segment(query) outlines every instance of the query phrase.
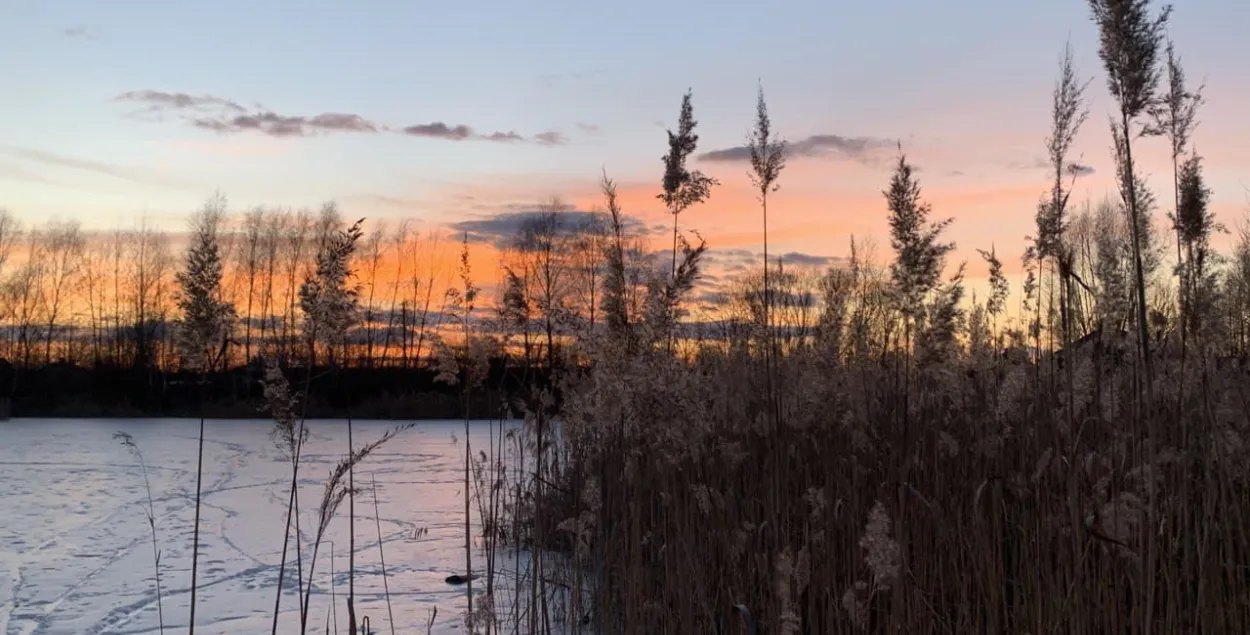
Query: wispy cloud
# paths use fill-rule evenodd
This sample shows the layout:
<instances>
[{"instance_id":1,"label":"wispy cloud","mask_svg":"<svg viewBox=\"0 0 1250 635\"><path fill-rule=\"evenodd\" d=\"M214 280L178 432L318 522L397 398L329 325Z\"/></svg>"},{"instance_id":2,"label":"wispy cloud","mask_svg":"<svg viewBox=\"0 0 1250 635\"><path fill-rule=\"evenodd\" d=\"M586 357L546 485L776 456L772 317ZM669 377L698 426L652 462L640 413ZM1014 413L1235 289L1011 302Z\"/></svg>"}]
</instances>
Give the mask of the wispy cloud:
<instances>
[{"instance_id":1,"label":"wispy cloud","mask_svg":"<svg viewBox=\"0 0 1250 635\"><path fill-rule=\"evenodd\" d=\"M245 108L234 101L210 95L191 95L186 93L149 90L139 90L126 92L116 97L115 101L131 102L145 105L147 111L180 110L195 110L199 111L220 110L239 112L246 112Z\"/></svg>"},{"instance_id":2,"label":"wispy cloud","mask_svg":"<svg viewBox=\"0 0 1250 635\"><path fill-rule=\"evenodd\" d=\"M786 155L790 157L813 157L843 159L847 159L876 166L885 155L897 147L897 141L874 137L850 137L833 134L812 135L798 141L786 143ZM750 147L743 145L705 152L699 156L700 161L717 162L748 162L750 158Z\"/></svg>"},{"instance_id":3,"label":"wispy cloud","mask_svg":"<svg viewBox=\"0 0 1250 635\"><path fill-rule=\"evenodd\" d=\"M534 136L535 141L542 145L563 145L568 143L568 139L561 133L557 131L547 131L539 133Z\"/></svg>"},{"instance_id":4,"label":"wispy cloud","mask_svg":"<svg viewBox=\"0 0 1250 635\"><path fill-rule=\"evenodd\" d=\"M456 141L477 140L505 143L533 142L542 145L564 145L569 141L560 131L546 131L527 137L514 131L477 132L473 127L464 124L450 125L442 121L392 128L355 113L327 112L311 116L282 114L259 105L249 108L234 100L208 94L196 95L180 92L169 92L146 89L127 92L117 96L114 101L139 104L142 108L131 115L148 117L170 113L192 126L221 134L254 133L280 138L313 136L323 133L374 133L385 131L416 137Z\"/></svg>"},{"instance_id":5,"label":"wispy cloud","mask_svg":"<svg viewBox=\"0 0 1250 635\"><path fill-rule=\"evenodd\" d=\"M470 243L489 244L502 249L512 245L525 225L546 212L530 209L523 211L509 211L480 218L450 223L447 227L459 234L464 234ZM567 228L585 227L594 222L603 220L603 215L588 211L570 210L559 213L560 223ZM647 225L642 220L627 215L624 219L624 225L627 232L636 233L647 233Z\"/></svg>"},{"instance_id":6,"label":"wispy cloud","mask_svg":"<svg viewBox=\"0 0 1250 635\"><path fill-rule=\"evenodd\" d=\"M342 132L375 133L380 128L374 123L356 114L340 113L325 113L311 117L281 115L271 112L254 113L225 118L196 118L191 121L195 126L224 134L244 132L256 132L275 137L294 137L311 136L321 132Z\"/></svg>"},{"instance_id":7,"label":"wispy cloud","mask_svg":"<svg viewBox=\"0 0 1250 635\"><path fill-rule=\"evenodd\" d=\"M449 126L442 121L426 124L421 124L408 126L402 129L402 133L414 136L435 138L459 141L475 137L474 131L468 125L461 125Z\"/></svg>"},{"instance_id":8,"label":"wispy cloud","mask_svg":"<svg viewBox=\"0 0 1250 635\"><path fill-rule=\"evenodd\" d=\"M497 131L488 135L484 135L482 138L489 141L506 142L515 142L522 141L525 139L520 135L515 132L516 131L502 132Z\"/></svg>"},{"instance_id":9,"label":"wispy cloud","mask_svg":"<svg viewBox=\"0 0 1250 635\"><path fill-rule=\"evenodd\" d=\"M497 131L489 133L477 133L473 127L463 124L449 125L441 121L436 121L431 123L407 126L401 130L402 133L411 136L454 141L476 140L505 143L518 143L527 141L526 137L514 131ZM531 140L542 145L563 145L569 140L559 131L548 131L534 135Z\"/></svg>"},{"instance_id":10,"label":"wispy cloud","mask_svg":"<svg viewBox=\"0 0 1250 635\"><path fill-rule=\"evenodd\" d=\"M1049 160L1040 156L1036 156L1027 160L1015 160L1002 162L1003 167L1014 170L1030 171L1031 170L1049 170L1053 172L1053 167ZM1093 166L1079 162L1071 162L1066 167L1066 172L1070 175L1080 177L1093 175L1097 172Z\"/></svg>"},{"instance_id":11,"label":"wispy cloud","mask_svg":"<svg viewBox=\"0 0 1250 635\"><path fill-rule=\"evenodd\" d=\"M792 265L801 266L828 266L836 260L832 257L816 255L793 251L784 254L779 257L782 262Z\"/></svg>"},{"instance_id":12,"label":"wispy cloud","mask_svg":"<svg viewBox=\"0 0 1250 635\"><path fill-rule=\"evenodd\" d=\"M551 88L561 83L581 81L605 75L608 70L601 68L569 72L545 74L539 77L539 82L546 87Z\"/></svg>"},{"instance_id":13,"label":"wispy cloud","mask_svg":"<svg viewBox=\"0 0 1250 635\"><path fill-rule=\"evenodd\" d=\"M142 184L181 187L179 184L141 170L122 167L99 161L64 156L40 150L12 147L0 147L0 153L19 159L48 166L77 170L129 181Z\"/></svg>"},{"instance_id":14,"label":"wispy cloud","mask_svg":"<svg viewBox=\"0 0 1250 635\"><path fill-rule=\"evenodd\" d=\"M174 113L189 125L221 134L256 133L278 138L312 136L320 133L335 132L376 133L383 127L357 114L329 112L311 116L279 114L258 105L254 108L247 108L235 100L207 94L193 95L188 93L151 90L138 90L124 93L116 97L115 101L134 103L144 106L138 114L153 114Z\"/></svg>"},{"instance_id":15,"label":"wispy cloud","mask_svg":"<svg viewBox=\"0 0 1250 635\"><path fill-rule=\"evenodd\" d=\"M762 252L741 248L732 248L718 249L714 247L708 251L706 259L715 266L725 271L738 272L744 271L750 268L761 266L763 262L763 256ZM770 254L769 259L774 265L778 259L786 266L811 267L823 267L832 265L843 259L837 257L817 255L794 251L781 254Z\"/></svg>"},{"instance_id":16,"label":"wispy cloud","mask_svg":"<svg viewBox=\"0 0 1250 635\"><path fill-rule=\"evenodd\" d=\"M66 37L73 38L82 39L90 41L94 41L98 39L97 35L91 30L84 26L79 25L67 28L62 31L62 35Z\"/></svg>"},{"instance_id":17,"label":"wispy cloud","mask_svg":"<svg viewBox=\"0 0 1250 635\"><path fill-rule=\"evenodd\" d=\"M428 202L414 198L373 194L361 194L343 197L343 200L349 202L358 202L371 205L378 205L402 209L418 209L428 206Z\"/></svg>"},{"instance_id":18,"label":"wispy cloud","mask_svg":"<svg viewBox=\"0 0 1250 635\"><path fill-rule=\"evenodd\" d=\"M1093 167L1085 164L1077 163L1070 163L1067 168L1069 174L1077 176L1086 176L1093 175L1096 171Z\"/></svg>"},{"instance_id":19,"label":"wispy cloud","mask_svg":"<svg viewBox=\"0 0 1250 635\"><path fill-rule=\"evenodd\" d=\"M12 180L61 187L66 185L59 181L45 177L41 175L15 165L5 162L0 162L0 180Z\"/></svg>"}]
</instances>

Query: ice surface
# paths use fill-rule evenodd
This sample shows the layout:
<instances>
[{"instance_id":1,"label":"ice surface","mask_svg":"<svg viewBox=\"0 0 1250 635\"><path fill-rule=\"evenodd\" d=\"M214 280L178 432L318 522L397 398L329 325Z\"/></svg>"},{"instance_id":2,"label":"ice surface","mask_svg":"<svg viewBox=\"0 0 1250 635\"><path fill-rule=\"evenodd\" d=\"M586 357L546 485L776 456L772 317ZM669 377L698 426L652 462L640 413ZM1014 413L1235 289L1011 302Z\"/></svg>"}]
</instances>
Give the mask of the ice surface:
<instances>
[{"instance_id":1,"label":"ice surface","mask_svg":"<svg viewBox=\"0 0 1250 635\"><path fill-rule=\"evenodd\" d=\"M132 435L147 462L155 510L165 629L187 629L198 420L76 420L22 419L0 422L0 634L51 634L158 633L158 614L151 539L145 511L147 495L138 461L111 435L120 430ZM431 610L437 606L436 633L462 633L467 591L445 584L445 577L464 570L463 422L421 422L388 443L357 468L356 534L357 616L368 615L375 632L389 633L370 478L376 475L382 538L397 633L423 633ZM208 421L206 425L196 633L269 633L275 598L291 469L269 437L271 421ZM309 613L309 631L348 631L345 606L348 522L345 502L328 533L329 544L323 545L317 561ZM302 460L300 484L301 530L308 550L326 474L346 450L344 421L309 421L311 436ZM298 632L298 607L292 563L285 578L279 633ZM379 437L393 422L354 422L357 445ZM487 447L491 425L475 421L470 430L475 453ZM514 553L501 555L504 563L514 563Z\"/></svg>"}]
</instances>

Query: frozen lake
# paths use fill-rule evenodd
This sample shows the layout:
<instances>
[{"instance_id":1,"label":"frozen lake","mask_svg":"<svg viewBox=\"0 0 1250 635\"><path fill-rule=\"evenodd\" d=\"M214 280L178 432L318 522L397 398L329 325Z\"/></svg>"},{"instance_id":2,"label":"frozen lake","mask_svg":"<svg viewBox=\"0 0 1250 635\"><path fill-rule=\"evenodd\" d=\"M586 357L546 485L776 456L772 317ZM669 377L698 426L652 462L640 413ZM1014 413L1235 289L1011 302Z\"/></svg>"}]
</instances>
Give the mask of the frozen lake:
<instances>
[{"instance_id":1,"label":"frozen lake","mask_svg":"<svg viewBox=\"0 0 1250 635\"><path fill-rule=\"evenodd\" d=\"M119 430L131 434L145 457L154 500L166 630L187 630L198 420L18 420L0 421L0 634L158 633L151 539L144 506L147 496L138 462L112 435ZM357 616L368 615L375 631L389 633L370 477L376 476L382 540L397 633L423 633L432 609L437 608L436 633L464 632L465 588L446 585L445 577L464 569L464 423L420 422L385 445L357 468L356 534ZM209 421L206 428L196 633L269 633L276 590L291 469L270 438L272 421ZM325 476L346 450L346 427L343 421L311 421L300 474L301 529L310 543ZM346 634L347 502L327 533L333 544L334 591L338 630ZM317 558L308 630L324 633L331 596L331 547L326 543ZM293 586L283 596L279 633L298 632L298 602ZM355 422L356 445L378 438L393 422ZM474 455L484 449L492 428L487 421L471 425ZM293 583L293 564L288 566L287 581Z\"/></svg>"}]
</instances>

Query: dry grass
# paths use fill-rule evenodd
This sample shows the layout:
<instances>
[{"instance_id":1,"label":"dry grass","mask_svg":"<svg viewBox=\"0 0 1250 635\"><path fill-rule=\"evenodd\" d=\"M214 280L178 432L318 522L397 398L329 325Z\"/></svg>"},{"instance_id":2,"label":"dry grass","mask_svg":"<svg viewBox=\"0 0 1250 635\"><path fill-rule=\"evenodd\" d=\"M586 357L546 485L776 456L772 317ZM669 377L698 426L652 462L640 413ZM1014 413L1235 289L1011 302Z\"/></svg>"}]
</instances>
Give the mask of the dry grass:
<instances>
[{"instance_id":1,"label":"dry grass","mask_svg":"<svg viewBox=\"0 0 1250 635\"><path fill-rule=\"evenodd\" d=\"M1150 411L1135 412L1132 368L1112 368L1096 396L1089 380L1078 386L1076 428L1067 426L1066 395L1048 390L1048 358L1038 365L964 356L907 373L893 357L829 359L816 345L792 351L780 361L784 425L775 433L768 422L762 358L745 353L704 352L689 366L649 351L630 358L599 358L593 372L571 392L564 414L565 452L575 461L562 472L562 485L580 493L576 498L542 497L572 537L578 560L598 581L589 598L598 634L719 632L733 618L731 607L744 603L769 633L1229 633L1250 631L1250 567L1246 379L1239 370L1216 370L1210 360L1183 378L1172 373L1179 363L1162 357L1157 393L1174 396ZM1078 362L1087 378L1093 359Z\"/></svg>"}]
</instances>

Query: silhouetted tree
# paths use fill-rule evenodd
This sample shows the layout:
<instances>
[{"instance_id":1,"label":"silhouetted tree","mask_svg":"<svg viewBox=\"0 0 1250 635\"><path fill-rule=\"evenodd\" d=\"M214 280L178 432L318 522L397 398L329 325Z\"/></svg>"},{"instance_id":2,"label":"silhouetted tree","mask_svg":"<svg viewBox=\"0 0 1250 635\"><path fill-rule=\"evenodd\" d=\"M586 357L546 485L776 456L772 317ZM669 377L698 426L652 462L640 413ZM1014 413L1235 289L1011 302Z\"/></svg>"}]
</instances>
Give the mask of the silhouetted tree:
<instances>
[{"instance_id":1,"label":"silhouetted tree","mask_svg":"<svg viewBox=\"0 0 1250 635\"><path fill-rule=\"evenodd\" d=\"M224 199L214 198L191 219L191 243L187 250L183 268L175 275L180 290L176 297L181 316L179 327L179 345L184 361L189 368L211 372L220 358L234 318L234 307L220 299L223 276L223 264L220 253L219 238L225 212Z\"/></svg>"},{"instance_id":2,"label":"silhouetted tree","mask_svg":"<svg viewBox=\"0 0 1250 635\"><path fill-rule=\"evenodd\" d=\"M557 338L565 332L565 328L572 320L569 300L574 288L573 270L570 261L571 249L574 235L567 219L568 206L561 200L553 197L539 207L538 211L524 220L512 245L514 264L527 296L528 303L536 313L545 343L545 365L549 372L556 368L558 353Z\"/></svg>"},{"instance_id":3,"label":"silhouetted tree","mask_svg":"<svg viewBox=\"0 0 1250 635\"><path fill-rule=\"evenodd\" d=\"M164 323L166 312L167 287L172 260L169 251L169 236L151 226L147 218L142 218L136 230L127 233L123 249L123 266L129 274L126 302L131 313L128 319L133 335L133 351L132 364L134 368L151 370L157 360L157 334Z\"/></svg>"},{"instance_id":4,"label":"silhouetted tree","mask_svg":"<svg viewBox=\"0 0 1250 635\"><path fill-rule=\"evenodd\" d=\"M379 281L378 277L381 264L385 255L385 248L386 226L383 221L374 226L374 230L365 240L363 252L365 276L364 284L368 291L365 297L364 313L362 327L365 332L365 363L371 368L374 364L375 325L377 318L374 301L377 288Z\"/></svg>"},{"instance_id":5,"label":"silhouetted tree","mask_svg":"<svg viewBox=\"0 0 1250 635\"><path fill-rule=\"evenodd\" d=\"M50 223L40 235L42 239L32 256L41 262L45 272L44 278L45 286L42 295L46 323L45 340L45 363L52 364L52 349L58 323L67 302L71 299L82 270L85 242L80 224L76 221Z\"/></svg>"},{"instance_id":6,"label":"silhouetted tree","mask_svg":"<svg viewBox=\"0 0 1250 635\"><path fill-rule=\"evenodd\" d=\"M277 327L274 314L274 294L280 248L284 233L289 229L290 213L286 210L273 210L268 213L261 238L261 263L263 270L264 287L261 294L260 338L262 347L273 346ZM269 350L265 355L271 355L273 351Z\"/></svg>"},{"instance_id":7,"label":"silhouetted tree","mask_svg":"<svg viewBox=\"0 0 1250 635\"><path fill-rule=\"evenodd\" d=\"M263 230L267 222L267 216L264 208L258 207L244 213L241 240L236 251L237 265L244 280L246 290L242 315L244 331L244 364L250 364L252 359L252 324L255 318L253 309L256 292L257 278L261 267Z\"/></svg>"},{"instance_id":8,"label":"silhouetted tree","mask_svg":"<svg viewBox=\"0 0 1250 635\"><path fill-rule=\"evenodd\" d=\"M300 210L293 218L283 244L283 274L286 279L286 287L284 295L286 305L282 333L284 355L291 355L298 339L296 307L299 301L299 281L305 266L305 258L309 252L309 236L312 230L313 219L307 211Z\"/></svg>"}]
</instances>

